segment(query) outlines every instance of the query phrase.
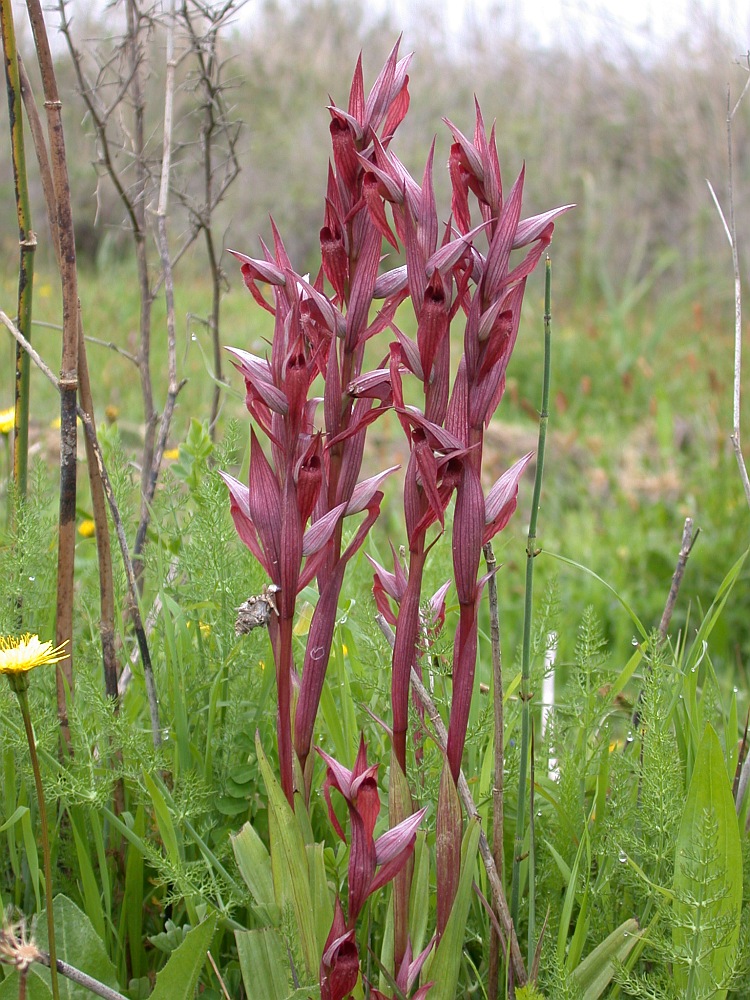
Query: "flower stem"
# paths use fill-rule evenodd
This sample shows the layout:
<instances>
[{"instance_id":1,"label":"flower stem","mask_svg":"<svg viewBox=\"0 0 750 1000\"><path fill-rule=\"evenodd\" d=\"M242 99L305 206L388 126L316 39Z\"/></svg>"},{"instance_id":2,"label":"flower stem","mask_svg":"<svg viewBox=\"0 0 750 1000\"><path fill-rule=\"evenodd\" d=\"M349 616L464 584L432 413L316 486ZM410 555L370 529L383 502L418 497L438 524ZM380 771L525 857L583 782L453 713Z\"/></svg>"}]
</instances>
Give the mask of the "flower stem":
<instances>
[{"instance_id":1,"label":"flower stem","mask_svg":"<svg viewBox=\"0 0 750 1000\"><path fill-rule=\"evenodd\" d=\"M45 799L30 714L27 690L18 685L15 689L19 701L28 743L36 788L41 827L45 885L45 889L51 985L54 1000L59 1000L59 991L57 973L53 904L50 847Z\"/></svg>"},{"instance_id":2,"label":"flower stem","mask_svg":"<svg viewBox=\"0 0 750 1000\"><path fill-rule=\"evenodd\" d=\"M544 368L536 469L527 545L527 555L522 656L522 670L520 696L522 703L522 721L519 778L511 894L511 914L514 925L518 928L520 885L520 871L525 833L526 787L527 782L530 734L530 702L532 695L530 688L531 631L533 596L533 570L535 557L538 553L536 546L536 538L548 420L551 361L551 263L549 255L546 260L544 334Z\"/></svg>"}]
</instances>

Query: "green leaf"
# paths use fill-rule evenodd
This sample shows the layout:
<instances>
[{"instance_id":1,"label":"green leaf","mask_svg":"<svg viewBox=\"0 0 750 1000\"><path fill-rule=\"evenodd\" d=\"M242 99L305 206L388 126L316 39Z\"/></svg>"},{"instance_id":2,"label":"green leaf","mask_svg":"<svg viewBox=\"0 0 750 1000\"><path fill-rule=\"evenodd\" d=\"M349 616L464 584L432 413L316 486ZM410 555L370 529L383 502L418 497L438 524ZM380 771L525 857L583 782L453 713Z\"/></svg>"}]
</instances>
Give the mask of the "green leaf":
<instances>
[{"instance_id":1,"label":"green leaf","mask_svg":"<svg viewBox=\"0 0 750 1000\"><path fill-rule=\"evenodd\" d=\"M57 957L97 980L114 989L119 990L115 968L108 955L100 938L88 917L76 904L63 895L58 895L53 901L53 908ZM90 1000L91 994L89 990L63 977L58 975L60 1000ZM36 930L37 944L41 950L49 951L48 943L46 911L39 915ZM49 983L49 971L43 968L39 974Z\"/></svg>"},{"instance_id":2,"label":"green leaf","mask_svg":"<svg viewBox=\"0 0 750 1000\"><path fill-rule=\"evenodd\" d=\"M317 977L320 957L318 950L306 849L299 823L271 769L260 742L260 738L256 734L256 751L267 792L269 809L269 830L274 888L277 904L283 913L286 908L291 907L295 917L302 952L308 977L312 979Z\"/></svg>"},{"instance_id":3,"label":"green leaf","mask_svg":"<svg viewBox=\"0 0 750 1000\"><path fill-rule=\"evenodd\" d=\"M157 784L145 769L142 773L144 782L152 802L158 828L168 857L173 864L180 865L181 858L176 831L165 799Z\"/></svg>"},{"instance_id":4,"label":"green leaf","mask_svg":"<svg viewBox=\"0 0 750 1000\"><path fill-rule=\"evenodd\" d=\"M603 941L572 971L571 976L581 990L584 1000L598 1000L611 982L614 972L614 961L624 963L640 936L637 920L631 918L619 926Z\"/></svg>"},{"instance_id":5,"label":"green leaf","mask_svg":"<svg viewBox=\"0 0 750 1000\"><path fill-rule=\"evenodd\" d=\"M243 931L234 931L240 966L248 1000L287 1000L290 990L288 972L289 964L286 947L280 933L272 928L262 928L257 930Z\"/></svg>"},{"instance_id":6,"label":"green leaf","mask_svg":"<svg viewBox=\"0 0 750 1000\"><path fill-rule=\"evenodd\" d=\"M420 954L425 944L429 907L424 903L429 897L430 853L426 843L426 832L418 829L414 855L414 868L411 891L409 915L409 930L414 955Z\"/></svg>"},{"instance_id":7,"label":"green leaf","mask_svg":"<svg viewBox=\"0 0 750 1000\"><path fill-rule=\"evenodd\" d=\"M18 806L13 813L0 827L0 832L4 832L14 825L28 813L29 811L28 807L24 806Z\"/></svg>"},{"instance_id":8,"label":"green leaf","mask_svg":"<svg viewBox=\"0 0 750 1000\"><path fill-rule=\"evenodd\" d=\"M193 1000L198 980L214 935L217 916L213 914L189 932L180 946L175 950L162 970L157 974L156 985L150 1000Z\"/></svg>"},{"instance_id":9,"label":"green leaf","mask_svg":"<svg viewBox=\"0 0 750 1000\"><path fill-rule=\"evenodd\" d=\"M249 888L260 914L270 925L277 926L280 920L280 913L275 899L270 854L259 836L250 823L246 823L237 834L230 837L236 861L244 880Z\"/></svg>"},{"instance_id":10,"label":"green leaf","mask_svg":"<svg viewBox=\"0 0 750 1000\"><path fill-rule=\"evenodd\" d=\"M306 845L311 890L314 912L313 916L314 924L317 929L317 954L322 955L328 934L333 922L334 912L334 907L328 884L324 858L324 846L321 842Z\"/></svg>"},{"instance_id":11,"label":"green leaf","mask_svg":"<svg viewBox=\"0 0 750 1000\"><path fill-rule=\"evenodd\" d=\"M677 840L673 888L675 896L673 907L673 944L682 960L673 964L675 980L686 998L709 990L724 978L727 967L733 960L739 935L742 897L742 854L737 819L723 753L717 735L708 723L698 750ZM720 999L727 995L724 988L713 994Z\"/></svg>"},{"instance_id":12,"label":"green leaf","mask_svg":"<svg viewBox=\"0 0 750 1000\"><path fill-rule=\"evenodd\" d=\"M79 828L80 813L77 820L75 812L69 808L68 813L74 838L86 912L102 942L106 942L105 921L99 888L94 871L90 853L91 845L89 840Z\"/></svg>"},{"instance_id":13,"label":"green leaf","mask_svg":"<svg viewBox=\"0 0 750 1000\"><path fill-rule=\"evenodd\" d=\"M480 824L477 818L469 822L462 845L461 873L457 894L445 930L426 975L427 980L432 980L435 984L429 992L429 1000L455 1000L468 914L471 898L473 877L480 832Z\"/></svg>"},{"instance_id":14,"label":"green leaf","mask_svg":"<svg viewBox=\"0 0 750 1000\"><path fill-rule=\"evenodd\" d=\"M52 1000L52 993L50 988L34 969L28 973L26 988L26 1000ZM19 974L17 970L13 970L7 978L0 983L0 1000L18 1000L19 994ZM88 993L89 999L92 994Z\"/></svg>"}]
</instances>

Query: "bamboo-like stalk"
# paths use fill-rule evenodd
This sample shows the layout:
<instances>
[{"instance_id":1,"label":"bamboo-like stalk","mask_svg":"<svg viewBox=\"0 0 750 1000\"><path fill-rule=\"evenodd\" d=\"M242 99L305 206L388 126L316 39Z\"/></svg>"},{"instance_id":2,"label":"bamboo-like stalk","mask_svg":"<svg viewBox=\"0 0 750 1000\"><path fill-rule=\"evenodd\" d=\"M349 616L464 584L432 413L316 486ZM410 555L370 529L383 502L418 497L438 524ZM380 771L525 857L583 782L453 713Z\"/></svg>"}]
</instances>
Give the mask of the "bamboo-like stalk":
<instances>
[{"instance_id":1,"label":"bamboo-like stalk","mask_svg":"<svg viewBox=\"0 0 750 1000\"><path fill-rule=\"evenodd\" d=\"M494 767L492 829L493 836L492 853L499 879L502 879L504 866L503 847L504 813L504 728L502 662L497 584L495 573L497 566L492 543L488 542L482 547L488 574L487 588L490 617L490 629L493 671L493 721L494 743ZM491 930L490 940L488 1000L497 1000L498 994L500 958L500 940L496 932Z\"/></svg>"},{"instance_id":2,"label":"bamboo-like stalk","mask_svg":"<svg viewBox=\"0 0 750 1000\"><path fill-rule=\"evenodd\" d=\"M544 460L549 413L550 378L551 370L551 260L547 255L545 278L544 349L544 367L536 468L526 552L527 556L526 573L522 654L522 670L520 696L522 703L522 723L517 810L514 844L511 897L511 914L514 926L518 927L520 891L520 871L526 823L526 789L528 773L530 732L530 702L532 695L530 687L531 633L533 602L534 559L538 553L536 546L538 514L540 502Z\"/></svg>"},{"instance_id":3,"label":"bamboo-like stalk","mask_svg":"<svg viewBox=\"0 0 750 1000\"><path fill-rule=\"evenodd\" d=\"M67 699L73 697L74 683L72 648L74 585L77 447L76 408L78 385L78 338L79 316L75 247L70 194L62 119L62 109L40 0L26 0L41 74L47 114L51 169L55 195L63 309L63 335L60 386L61 414L60 449L60 490L58 548L56 645L66 644L66 657L58 663L57 678L58 717L65 742L70 740Z\"/></svg>"},{"instance_id":4,"label":"bamboo-like stalk","mask_svg":"<svg viewBox=\"0 0 750 1000\"><path fill-rule=\"evenodd\" d=\"M100 592L100 627L105 693L118 705L118 685L114 619L115 607L110 535L106 512L106 500L96 460L88 436L86 438L87 464L96 534ZM23 63L19 60L20 83L26 114L35 148L57 261L60 268L59 246L56 223L57 209L50 165L39 113ZM94 424L94 411L81 317L79 308L78 368L81 405Z\"/></svg>"},{"instance_id":5,"label":"bamboo-like stalk","mask_svg":"<svg viewBox=\"0 0 750 1000\"><path fill-rule=\"evenodd\" d=\"M10 134L15 196L19 233L18 327L31 340L34 257L36 237L32 229L27 176L18 59L11 0L0 0L0 14L10 125ZM25 352L16 344L15 367L15 405L13 459L13 474L17 498L26 497L28 466L28 428L30 401L30 362Z\"/></svg>"}]
</instances>

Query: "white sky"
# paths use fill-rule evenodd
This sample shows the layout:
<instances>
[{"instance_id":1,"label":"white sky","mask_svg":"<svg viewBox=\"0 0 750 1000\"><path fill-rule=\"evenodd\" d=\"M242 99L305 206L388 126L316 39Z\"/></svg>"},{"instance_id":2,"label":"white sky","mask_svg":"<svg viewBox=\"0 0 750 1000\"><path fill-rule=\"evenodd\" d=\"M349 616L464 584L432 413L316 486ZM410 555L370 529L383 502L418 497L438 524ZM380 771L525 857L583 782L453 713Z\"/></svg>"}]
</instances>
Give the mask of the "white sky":
<instances>
[{"instance_id":1,"label":"white sky","mask_svg":"<svg viewBox=\"0 0 750 1000\"><path fill-rule=\"evenodd\" d=\"M618 40L637 45L658 46L685 32L697 20L708 20L726 31L736 46L738 57L750 49L750 0L381 0L378 4L389 9L403 26L418 36L420 23L442 21L448 35L454 37L468 24L480 25L490 19L507 31L522 30L537 36L543 42L553 40L574 42L581 39Z\"/></svg>"}]
</instances>

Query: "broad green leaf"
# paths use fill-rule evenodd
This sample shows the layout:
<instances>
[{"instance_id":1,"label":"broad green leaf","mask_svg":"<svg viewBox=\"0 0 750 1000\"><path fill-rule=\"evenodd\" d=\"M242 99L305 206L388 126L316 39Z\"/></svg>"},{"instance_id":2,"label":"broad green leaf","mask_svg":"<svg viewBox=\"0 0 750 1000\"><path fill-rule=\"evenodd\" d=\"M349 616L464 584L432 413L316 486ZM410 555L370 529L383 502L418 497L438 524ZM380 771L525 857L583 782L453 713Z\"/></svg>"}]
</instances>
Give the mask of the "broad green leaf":
<instances>
[{"instance_id":1,"label":"broad green leaf","mask_svg":"<svg viewBox=\"0 0 750 1000\"><path fill-rule=\"evenodd\" d=\"M619 926L603 941L572 971L571 976L582 992L583 1000L599 1000L611 981L614 973L613 961L624 963L640 936L637 920L631 918Z\"/></svg>"},{"instance_id":2,"label":"broad green leaf","mask_svg":"<svg viewBox=\"0 0 750 1000\"><path fill-rule=\"evenodd\" d=\"M50 988L44 980L37 973L35 966L28 974L26 985L26 1000L52 1000L52 993ZM17 970L13 970L6 979L0 983L0 1000L18 1000L19 994L19 974ZM93 995L89 993L89 998Z\"/></svg>"},{"instance_id":3,"label":"broad green leaf","mask_svg":"<svg viewBox=\"0 0 750 1000\"><path fill-rule=\"evenodd\" d=\"M280 933L271 927L247 931L235 931L239 962L248 1000L287 1000L290 990L288 970L289 965L286 947Z\"/></svg>"},{"instance_id":4,"label":"broad green leaf","mask_svg":"<svg viewBox=\"0 0 750 1000\"><path fill-rule=\"evenodd\" d=\"M410 936L414 955L419 955L424 947L429 909L425 902L429 897L430 853L426 843L426 831L418 830L414 854L414 867L410 900L409 923Z\"/></svg>"},{"instance_id":5,"label":"broad green leaf","mask_svg":"<svg viewBox=\"0 0 750 1000\"><path fill-rule=\"evenodd\" d=\"M320 957L318 950L306 849L299 824L279 784L274 776L259 739L256 734L256 751L267 792L269 808L269 826L273 879L277 905L283 911L290 906L294 914L307 975L311 979L317 977Z\"/></svg>"},{"instance_id":6,"label":"broad green leaf","mask_svg":"<svg viewBox=\"0 0 750 1000\"><path fill-rule=\"evenodd\" d=\"M328 934L333 922L334 908L328 884L324 858L324 844L306 844L311 893L314 912L314 924L317 929L317 954L322 955Z\"/></svg>"},{"instance_id":7,"label":"broad green leaf","mask_svg":"<svg viewBox=\"0 0 750 1000\"><path fill-rule=\"evenodd\" d=\"M466 925L471 898L473 877L481 826L476 818L469 822L462 844L461 872L458 890L445 931L440 941L427 973L422 977L424 981L434 981L434 985L429 993L429 1000L455 1000L462 956Z\"/></svg>"},{"instance_id":8,"label":"broad green leaf","mask_svg":"<svg viewBox=\"0 0 750 1000\"><path fill-rule=\"evenodd\" d=\"M193 1000L199 977L216 928L216 915L214 913L203 922L189 931L184 940L174 952L162 970L157 975L155 988L149 1000Z\"/></svg>"},{"instance_id":9,"label":"broad green leaf","mask_svg":"<svg viewBox=\"0 0 750 1000\"><path fill-rule=\"evenodd\" d=\"M63 894L54 898L53 907L57 957L115 990L120 990L115 969L99 936L85 913ZM89 990L63 977L58 976L60 1000L90 1000L91 994ZM48 951L48 944L46 910L39 915L36 930L37 943L41 950ZM46 968L39 973L49 983L49 973Z\"/></svg>"},{"instance_id":10,"label":"broad green leaf","mask_svg":"<svg viewBox=\"0 0 750 1000\"><path fill-rule=\"evenodd\" d=\"M259 836L250 823L245 823L240 831L230 837L236 861L243 877L261 914L274 926L278 924L280 916L275 899L270 854Z\"/></svg>"},{"instance_id":11,"label":"broad green leaf","mask_svg":"<svg viewBox=\"0 0 750 1000\"><path fill-rule=\"evenodd\" d=\"M673 888L675 899L673 906L673 944L684 961L674 963L674 975L678 986L688 1000L698 992L702 995L722 980L727 966L733 959L739 935L742 894L742 860L740 839L732 794L723 753L717 735L708 723L698 750L677 840ZM720 1000L727 995L725 988L713 994Z\"/></svg>"}]
</instances>

